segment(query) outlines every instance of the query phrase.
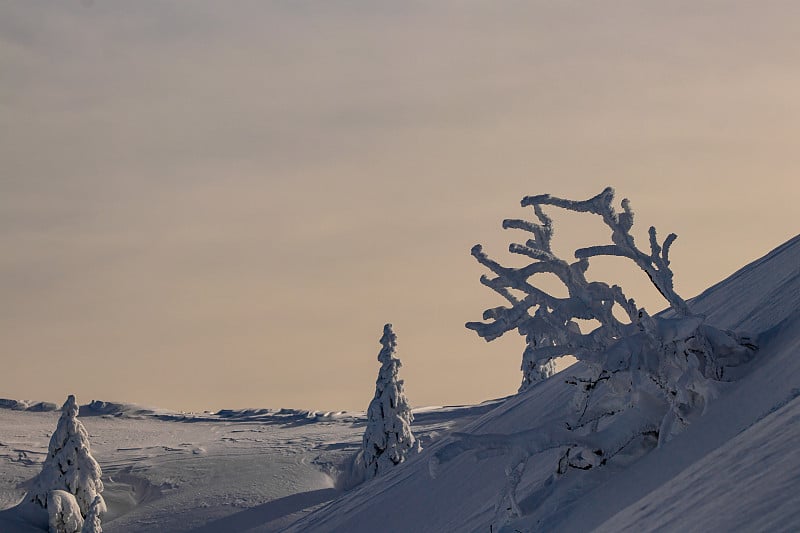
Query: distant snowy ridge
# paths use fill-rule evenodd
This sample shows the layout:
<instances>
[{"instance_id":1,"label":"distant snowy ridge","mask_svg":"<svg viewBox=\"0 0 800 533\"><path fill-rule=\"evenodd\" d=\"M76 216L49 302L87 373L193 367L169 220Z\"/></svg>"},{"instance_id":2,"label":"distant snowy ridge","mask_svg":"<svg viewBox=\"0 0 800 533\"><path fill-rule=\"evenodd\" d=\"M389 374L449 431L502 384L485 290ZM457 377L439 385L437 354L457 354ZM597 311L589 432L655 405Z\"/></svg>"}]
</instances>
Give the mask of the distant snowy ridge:
<instances>
[{"instance_id":1,"label":"distant snowy ridge","mask_svg":"<svg viewBox=\"0 0 800 533\"><path fill-rule=\"evenodd\" d=\"M8 409L22 411L43 412L54 411L58 410L58 406L54 403L48 402L24 400L0 399L0 409Z\"/></svg>"},{"instance_id":2,"label":"distant snowy ridge","mask_svg":"<svg viewBox=\"0 0 800 533\"><path fill-rule=\"evenodd\" d=\"M278 409L257 408L235 409L224 409L214 412L180 412L142 406L135 404L95 400L80 406L79 416L84 417L100 416L130 418L154 418L165 421L259 421L265 423L292 423L340 420L354 420L365 418L362 412L301 410L284 408ZM60 408L55 403L37 401L6 399L0 399L0 408L22 411L43 412L56 411Z\"/></svg>"},{"instance_id":3,"label":"distant snowy ridge","mask_svg":"<svg viewBox=\"0 0 800 533\"><path fill-rule=\"evenodd\" d=\"M170 411L165 409L147 407L135 404L95 400L80 406L79 416L84 417L99 416L125 418L153 418L164 421L199 422L225 421L230 422L260 422L266 424L302 424L322 422L365 423L367 414L363 411L324 411L282 408L277 409L263 408L226 409L199 413ZM487 412L506 399L502 398L483 402L475 405L435 406L428 406L412 409L414 416L428 422L440 419L449 420L463 416L473 416ZM57 412L60 408L52 402L8 399L0 399L0 409L34 412Z\"/></svg>"}]
</instances>

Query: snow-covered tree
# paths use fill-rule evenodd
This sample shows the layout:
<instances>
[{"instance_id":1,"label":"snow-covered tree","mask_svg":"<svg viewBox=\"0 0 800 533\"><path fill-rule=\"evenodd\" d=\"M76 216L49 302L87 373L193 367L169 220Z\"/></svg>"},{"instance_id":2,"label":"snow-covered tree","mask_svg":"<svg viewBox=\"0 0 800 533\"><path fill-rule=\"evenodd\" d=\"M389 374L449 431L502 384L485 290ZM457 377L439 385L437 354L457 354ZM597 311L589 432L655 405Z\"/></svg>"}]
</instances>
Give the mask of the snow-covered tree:
<instances>
[{"instance_id":1,"label":"snow-covered tree","mask_svg":"<svg viewBox=\"0 0 800 533\"><path fill-rule=\"evenodd\" d=\"M77 501L74 495L64 490L53 490L47 493L47 507L49 514L49 533L80 533L84 525L84 521Z\"/></svg>"},{"instance_id":2,"label":"snow-covered tree","mask_svg":"<svg viewBox=\"0 0 800 533\"><path fill-rule=\"evenodd\" d=\"M649 229L649 254L639 250L630 231L635 219L628 199L621 201L622 212L618 213L612 205L614 191L610 187L586 201L574 201L543 195L524 197L522 206L531 206L539 222L514 219L505 220L502 227L523 230L532 236L523 244L510 244L509 252L532 259L531 263L519 268L505 267L488 257L479 244L472 249L472 256L494 273L495 277L482 276L481 282L505 298L512 305L485 310L483 317L486 322L470 322L465 325L489 341L515 329L526 338L527 346L523 355L523 379L521 390L552 375L554 358L570 354L595 369L595 376L574 382L583 390L597 396L605 388L601 385L613 376L614 393L593 404L586 394L579 400L581 416L575 425L595 424L606 412L617 412L632 399L632 394L645 391L653 394L671 407L661 427L661 441L684 426L693 411L701 410L714 393L712 381L722 379L726 366L734 366L748 360L753 347L748 338L704 324L703 317L692 315L685 302L674 290L668 251L677 236L672 233L660 244L654 226ZM590 258L602 255L615 256L631 260L642 269L671 308L672 317L652 317L625 295L621 286L586 279ZM572 263L558 257L552 250L553 222L543 209L545 205L599 215L611 231L611 244L576 249ZM554 274L567 289L568 297L558 298L536 286L537 274ZM600 325L590 331L582 332L578 320L590 320Z\"/></svg>"},{"instance_id":3,"label":"snow-covered tree","mask_svg":"<svg viewBox=\"0 0 800 533\"><path fill-rule=\"evenodd\" d=\"M85 519L96 498L100 497L99 512L105 512L105 505L100 494L103 490L101 478L102 472L96 460L91 456L89 436L84 426L78 419L79 407L71 394L63 405L57 427L50 440L48 452L41 471L34 481L32 489L28 495L28 500L47 510L50 503L49 494L54 490L65 491L73 495L79 507L81 516Z\"/></svg>"},{"instance_id":4,"label":"snow-covered tree","mask_svg":"<svg viewBox=\"0 0 800 533\"><path fill-rule=\"evenodd\" d=\"M102 497L98 495L94 500L85 519L81 533L102 533L101 519L101 515L105 506Z\"/></svg>"},{"instance_id":5,"label":"snow-covered tree","mask_svg":"<svg viewBox=\"0 0 800 533\"><path fill-rule=\"evenodd\" d=\"M610 187L586 201L574 201L543 195L524 197L521 206L532 206L537 222L515 219L504 220L503 228L526 231L530 236L523 244L511 244L508 251L533 260L520 268L503 266L486 255L479 244L472 249L472 255L495 275L481 277L481 282L505 298L511 305L485 310L482 321L465 324L488 342L514 329L526 338L521 391L553 374L553 359L571 354L584 364L585 374L567 381L577 386L575 416L552 421L533 431L509 435L460 435L458 440L435 453L435 462L445 461L467 450L498 450L509 455L507 482L498 500L499 523L520 515L515 492L531 455L554 449L561 450L553 480L571 470L587 470L606 464L620 453L645 453L656 443L662 445L704 411L707 404L716 394L716 383L729 378L730 369L751 360L755 347L747 335L719 329L705 323L703 316L695 315L674 289L668 251L677 237L672 233L660 244L654 227L649 228L649 253L638 249L630 232L635 217L627 198L621 202L622 213L613 208L614 191ZM620 286L586 279L590 258L602 255L622 257L639 266L669 305L669 312L653 317L627 297ZM572 263L559 257L552 251L553 222L542 208L547 205L600 216L611 231L611 243L575 250ZM536 285L540 274L555 275L567 289L567 297L556 297ZM590 331L581 331L580 322L589 320L598 325Z\"/></svg>"},{"instance_id":6,"label":"snow-covered tree","mask_svg":"<svg viewBox=\"0 0 800 533\"><path fill-rule=\"evenodd\" d=\"M403 380L398 379L398 371L402 364L395 355L396 345L396 337L391 324L386 324L380 342L382 346L378 356L381 366L376 383L375 395L367 410L367 425L363 440L362 454L367 480L382 474L390 468L403 462L409 453L419 451L420 447L411 430L412 412L403 390Z\"/></svg>"}]
</instances>

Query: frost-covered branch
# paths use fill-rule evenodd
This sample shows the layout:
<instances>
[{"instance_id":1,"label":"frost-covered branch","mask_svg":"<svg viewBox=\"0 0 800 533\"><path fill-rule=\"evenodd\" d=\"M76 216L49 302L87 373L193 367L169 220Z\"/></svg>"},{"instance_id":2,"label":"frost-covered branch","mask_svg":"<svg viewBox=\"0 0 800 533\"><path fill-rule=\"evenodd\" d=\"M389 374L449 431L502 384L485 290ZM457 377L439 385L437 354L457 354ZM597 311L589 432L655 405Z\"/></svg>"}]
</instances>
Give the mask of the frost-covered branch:
<instances>
[{"instance_id":1,"label":"frost-covered branch","mask_svg":"<svg viewBox=\"0 0 800 533\"><path fill-rule=\"evenodd\" d=\"M634 301L627 298L619 286L586 279L585 275L589 265L588 258L602 253L616 255L631 254L620 244L579 250L576 254L577 261L571 263L556 256L552 251L551 242L554 231L552 220L540 206L548 203L581 211L599 210L594 205L600 201L572 202L546 196L524 198L523 205L532 205L538 223L519 219L508 219L503 222L503 228L523 230L532 236L523 243L511 243L508 252L532 259L531 263L520 268L504 267L485 253L479 244L472 248L472 256L493 273L495 277L481 276L481 283L495 291L511 305L487 309L483 315L484 322L470 322L465 325L489 342L514 329L526 337L527 346L522 361L523 380L520 391L554 373L554 359L564 355L574 355L580 358L601 351L622 335L626 326L613 313L613 307L618 304L630 322L634 322L639 314ZM567 289L568 296L564 298L555 297L536 285L538 274L554 274ZM630 227L633 217L625 202L626 210L622 216L606 214L620 231ZM577 320L596 320L601 325L591 332L581 332ZM521 298L516 297L513 291L518 291L526 295Z\"/></svg>"},{"instance_id":2,"label":"frost-covered branch","mask_svg":"<svg viewBox=\"0 0 800 533\"><path fill-rule=\"evenodd\" d=\"M673 274L669 266L669 250L677 235L671 232L660 246L659 246L655 227L651 226L649 232L650 255L638 249L630 232L633 225L634 215L628 199L623 199L621 203L623 213L617 213L612 205L614 194L613 188L608 187L598 195L585 201L573 201L545 195L529 196L522 199L522 206L534 205L534 209L541 209L540 205L551 205L577 212L587 212L601 216L604 222L612 231L611 239L614 245L587 248L576 251L576 257L585 258L601 255L613 255L627 257L633 260L647 275L656 288L679 315L684 315L689 312L685 302L673 289Z\"/></svg>"}]
</instances>

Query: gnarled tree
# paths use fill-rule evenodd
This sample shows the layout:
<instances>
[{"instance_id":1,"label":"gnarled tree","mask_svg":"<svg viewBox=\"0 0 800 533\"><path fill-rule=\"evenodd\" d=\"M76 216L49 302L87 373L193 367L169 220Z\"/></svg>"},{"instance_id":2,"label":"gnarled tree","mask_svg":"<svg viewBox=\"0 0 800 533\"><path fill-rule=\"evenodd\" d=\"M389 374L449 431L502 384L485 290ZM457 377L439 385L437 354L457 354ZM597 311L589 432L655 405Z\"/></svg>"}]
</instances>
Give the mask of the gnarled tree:
<instances>
[{"instance_id":1,"label":"gnarled tree","mask_svg":"<svg viewBox=\"0 0 800 533\"><path fill-rule=\"evenodd\" d=\"M468 449L499 449L510 454L507 482L497 507L518 515L519 509L515 502L517 485L530 455L560 448L561 456L554 475L561 476L571 469L587 470L605 464L627 448L647 449L654 443L662 444L702 412L716 392L715 382L726 379L726 369L750 360L755 347L747 336L718 329L704 322L704 316L695 315L674 289L669 253L677 235L671 233L660 243L654 226L649 228L649 252L639 250L630 232L635 218L628 199L623 199L620 213L613 208L614 191L610 187L588 200L576 201L545 195L523 197L522 207L531 206L537 221L506 219L503 228L523 230L530 235L524 243L511 243L508 251L532 260L523 267L507 267L490 258L478 244L472 250L472 255L493 274L481 276L481 282L505 298L510 305L488 309L483 314L484 321L465 324L488 342L516 329L527 340L522 363L523 378L520 391L553 375L555 358L571 354L584 364L584 374L567 382L578 386L574 415L549 422L535 431L513 435L461 436L459 440L438 452L434 461L444 461ZM617 285L586 279L590 259L602 255L626 258L638 265L668 304L671 312L652 317ZM570 262L555 255L551 246L554 225L542 206L553 206L571 211L598 215L611 232L611 243L576 249ZM536 285L542 274L555 275L567 290L567 297L556 297ZM600 325L591 331L581 332L580 320L593 320ZM620 320L612 310L618 305L627 320Z\"/></svg>"}]
</instances>

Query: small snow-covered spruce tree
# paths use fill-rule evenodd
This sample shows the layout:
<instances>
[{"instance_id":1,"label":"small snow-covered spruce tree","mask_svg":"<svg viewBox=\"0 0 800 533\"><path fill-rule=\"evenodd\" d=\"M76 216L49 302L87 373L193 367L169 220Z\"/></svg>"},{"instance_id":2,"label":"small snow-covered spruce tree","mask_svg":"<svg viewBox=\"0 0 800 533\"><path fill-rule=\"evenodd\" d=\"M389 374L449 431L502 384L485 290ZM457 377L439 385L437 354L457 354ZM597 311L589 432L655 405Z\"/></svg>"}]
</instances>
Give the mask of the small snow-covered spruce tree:
<instances>
[{"instance_id":1,"label":"small snow-covered spruce tree","mask_svg":"<svg viewBox=\"0 0 800 533\"><path fill-rule=\"evenodd\" d=\"M81 533L102 533L101 519L101 515L105 506L102 497L98 495L94 500L85 519Z\"/></svg>"},{"instance_id":2,"label":"small snow-covered spruce tree","mask_svg":"<svg viewBox=\"0 0 800 533\"><path fill-rule=\"evenodd\" d=\"M614 191L610 187L586 201L573 201L545 195L523 197L522 207L531 206L538 222L515 219L504 220L503 228L526 231L531 236L522 244L510 244L509 251L533 260L521 268L505 267L488 257L477 244L471 254L495 276L481 276L481 282L505 298L511 306L488 309L483 314L484 322L470 322L465 325L489 342L514 329L527 339L522 365L523 377L520 391L553 375L554 358L572 354L589 369L588 374L567 382L578 386L575 416L550 422L532 431L510 435L464 435L435 453L433 463L444 462L467 450L498 450L509 455L505 486L498 500L496 522L507 523L520 515L515 493L530 455L560 448L560 457L553 480L571 470L587 470L606 464L619 454L644 454L655 442L661 445L703 412L708 401L717 393L715 383L729 378L727 371L750 360L756 347L747 335L721 330L703 322L705 317L693 314L683 299L675 292L668 253L677 235L671 234L660 244L654 226L649 229L649 254L638 249L630 232L635 217L627 199L621 200L622 213L613 208ZM627 297L620 286L586 279L590 258L603 255L629 259L642 269L670 306L670 314L653 317ZM600 216L611 231L611 244L576 249L573 263L557 257L551 247L553 221L541 208L546 205ZM561 299L536 286L537 274L554 274L567 289L568 295ZM594 320L600 325L591 331L582 332L577 320ZM615 305L621 312L613 314Z\"/></svg>"},{"instance_id":3,"label":"small snow-covered spruce tree","mask_svg":"<svg viewBox=\"0 0 800 533\"><path fill-rule=\"evenodd\" d=\"M391 324L386 324L380 341L382 347L378 355L381 366L376 383L375 395L367 410L367 425L363 440L362 448L366 479L374 478L384 473L389 469L403 462L409 453L419 451L420 447L411 430L413 415L403 390L403 380L398 379L398 371L402 364L395 355L396 345L396 337Z\"/></svg>"},{"instance_id":4,"label":"small snow-covered spruce tree","mask_svg":"<svg viewBox=\"0 0 800 533\"><path fill-rule=\"evenodd\" d=\"M83 518L87 516L96 499L99 497L98 508L100 512L105 512L105 504L102 498L103 484L101 480L102 472L97 462L91 455L88 431L77 418L79 409L74 396L70 395L63 405L57 427L50 440L48 452L41 471L34 481L32 490L28 494L27 500L47 510L50 501L49 492L56 490L66 491L74 496Z\"/></svg>"}]
</instances>

